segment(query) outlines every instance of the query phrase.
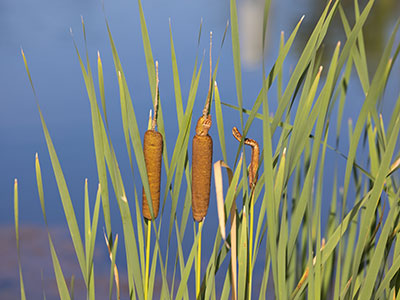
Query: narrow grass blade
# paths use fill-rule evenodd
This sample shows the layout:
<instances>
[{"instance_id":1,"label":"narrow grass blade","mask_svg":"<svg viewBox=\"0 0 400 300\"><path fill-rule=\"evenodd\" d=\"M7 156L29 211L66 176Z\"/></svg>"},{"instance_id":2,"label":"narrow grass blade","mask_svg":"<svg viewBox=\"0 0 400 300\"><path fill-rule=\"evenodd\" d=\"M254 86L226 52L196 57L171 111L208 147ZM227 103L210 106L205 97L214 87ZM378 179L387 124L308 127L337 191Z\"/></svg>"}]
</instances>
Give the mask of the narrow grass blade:
<instances>
[{"instance_id":1,"label":"narrow grass blade","mask_svg":"<svg viewBox=\"0 0 400 300\"><path fill-rule=\"evenodd\" d=\"M183 252L182 245L181 237L177 234L177 240L179 264L181 276L184 272L185 265L184 260L184 256ZM183 287L183 291L184 293L183 298L185 299L189 299L188 288L187 290L187 285L186 283ZM175 230L177 232L175 233L179 233L179 229L176 219L175 222Z\"/></svg>"},{"instance_id":2,"label":"narrow grass blade","mask_svg":"<svg viewBox=\"0 0 400 300\"><path fill-rule=\"evenodd\" d=\"M151 93L151 98L153 102L155 98L156 75L155 72L155 64L152 53L150 40L143 11L141 0L138 0L139 13L142 37L143 44L146 62L147 69L148 73L149 85ZM162 106L162 100L159 100L157 124L159 132L166 138L166 135L164 122ZM163 157L164 165L167 172L168 170L168 157L166 143L163 143Z\"/></svg>"},{"instance_id":3,"label":"narrow grass blade","mask_svg":"<svg viewBox=\"0 0 400 300\"><path fill-rule=\"evenodd\" d=\"M101 197L101 185L99 184L98 186L95 203L92 220L89 239L89 246L88 257L89 257L88 261L89 269L93 277L93 263L95 244L97 233L98 224L100 207Z\"/></svg>"},{"instance_id":4,"label":"narrow grass blade","mask_svg":"<svg viewBox=\"0 0 400 300\"><path fill-rule=\"evenodd\" d=\"M100 112L98 108L94 87L93 78L88 74L91 74L89 60L87 62L88 72L86 69L79 53L75 40L74 45L81 69L82 74L84 79L89 100L91 109L92 125L94 143L97 169L99 182L102 186L102 205L106 228L108 236L110 237L112 233L110 211L108 183L106 167L104 159L105 155L103 146L105 137L103 136L101 131L102 123ZM100 59L99 76L101 76L102 68ZM99 85L101 82L101 78L99 78ZM102 88L100 85L100 91Z\"/></svg>"},{"instance_id":5,"label":"narrow grass blade","mask_svg":"<svg viewBox=\"0 0 400 300\"><path fill-rule=\"evenodd\" d=\"M314 177L314 173L316 166L319 153L320 144L324 128L327 109L329 104L330 96L333 86L333 77L336 70L338 57L339 53L340 43L338 43L335 50L328 73L325 85L319 97L318 103L316 110L319 116L316 127L316 131L311 158L311 163L307 173L304 185L297 205L292 215L292 221L288 245L288 254L290 258L293 254L294 248L296 241L298 232L305 212L307 201L311 195L312 178Z\"/></svg>"},{"instance_id":6,"label":"narrow grass blade","mask_svg":"<svg viewBox=\"0 0 400 300\"><path fill-rule=\"evenodd\" d=\"M379 271L382 265L382 261L390 232L391 229L392 231L395 214L396 213L395 209L391 209L387 217L380 236L378 242L371 260L368 265L368 270L359 292L359 299L366 299L372 295L374 286L377 281Z\"/></svg>"},{"instance_id":7,"label":"narrow grass blade","mask_svg":"<svg viewBox=\"0 0 400 300\"><path fill-rule=\"evenodd\" d=\"M345 174L344 178L343 205L345 205L346 201L352 168L355 160L356 152L363 129L364 124L366 120L368 113L376 103L378 97L380 93L381 87L385 81L387 77L388 73L388 65L389 57L392 46L394 42L394 38L400 24L400 22L398 22L392 34L388 44L383 54L367 95L358 117L357 121L351 141L348 153L348 158L346 164Z\"/></svg>"},{"instance_id":8,"label":"narrow grass blade","mask_svg":"<svg viewBox=\"0 0 400 300\"><path fill-rule=\"evenodd\" d=\"M299 59L290 79L276 111L275 116L271 125L272 134L274 133L279 122L280 122L284 112L288 106L290 100L303 74L312 58L315 56L316 51L319 47L326 32L327 31L323 29L328 26L331 20L334 11L339 1L336 1L329 12L330 1L326 6L307 43Z\"/></svg>"},{"instance_id":9,"label":"narrow grass blade","mask_svg":"<svg viewBox=\"0 0 400 300\"><path fill-rule=\"evenodd\" d=\"M268 229L267 246L271 255L272 261L271 259L272 271L275 291L276 293L279 289L277 282L278 278L277 253L277 247L276 243L278 227L278 221L277 223L274 193L272 187L274 186L273 169L272 134L272 129L269 122L269 112L268 99L265 93L262 98L263 98L263 145L264 147L263 151L264 159L264 181L265 189L263 201L266 201L267 223ZM265 81L263 85L265 88Z\"/></svg>"},{"instance_id":10,"label":"narrow grass blade","mask_svg":"<svg viewBox=\"0 0 400 300\"><path fill-rule=\"evenodd\" d=\"M18 182L16 178L14 181L14 210L15 230L16 238L17 250L18 266L19 270L20 290L20 294L21 300L25 300L26 298L24 285L22 273L21 262L20 257L19 236L19 208L18 187Z\"/></svg>"},{"instance_id":11,"label":"narrow grass blade","mask_svg":"<svg viewBox=\"0 0 400 300\"><path fill-rule=\"evenodd\" d=\"M181 281L179 285L175 299L182 299L183 295L183 294L187 288L187 282L189 278L190 273L191 273L194 260L196 255L198 242L199 240L199 235L197 234L193 244L183 272L181 275ZM178 235L178 230L176 233Z\"/></svg>"},{"instance_id":12,"label":"narrow grass blade","mask_svg":"<svg viewBox=\"0 0 400 300\"><path fill-rule=\"evenodd\" d=\"M60 264L56 253L54 247L52 240L49 233L48 234L49 241L50 247L52 260L53 262L53 266L56 278L57 285L60 298L60 299L65 300L71 300L68 288L66 284L64 276L62 272Z\"/></svg>"},{"instance_id":13,"label":"narrow grass blade","mask_svg":"<svg viewBox=\"0 0 400 300\"><path fill-rule=\"evenodd\" d=\"M358 47L353 47L352 52L352 57L355 63L356 68L363 90L365 94L368 91L369 87L368 69L365 57L364 55L362 56L360 52ZM351 30L344 10L341 4L339 6L339 11L343 26L345 30L346 36L349 37ZM358 41L361 42L362 40L362 34L361 30L358 37ZM358 15L357 20L359 17ZM359 45L361 44L360 42Z\"/></svg>"},{"instance_id":14,"label":"narrow grass blade","mask_svg":"<svg viewBox=\"0 0 400 300\"><path fill-rule=\"evenodd\" d=\"M223 187L222 172L221 167L222 161L217 161L214 165L214 172L215 186L216 192L217 208L220 232L223 239L226 240L225 223L224 202L223 191Z\"/></svg>"},{"instance_id":15,"label":"narrow grass blade","mask_svg":"<svg viewBox=\"0 0 400 300\"><path fill-rule=\"evenodd\" d=\"M42 211L46 226L47 230L49 243L51 252L53 267L55 273L57 286L60 298L62 300L66 299L67 300L71 299L65 279L56 253L54 247L48 228L47 220L44 202L44 198L42 180L41 170L39 160L37 154L35 160L36 172L37 184L39 196L43 211Z\"/></svg>"},{"instance_id":16,"label":"narrow grass blade","mask_svg":"<svg viewBox=\"0 0 400 300\"><path fill-rule=\"evenodd\" d=\"M223 122L223 118L221 106L221 101L219 91L216 80L215 83L214 89L215 99L215 110L217 122L219 141L220 139L220 144L223 157L225 163L227 163L227 156L225 138L225 131Z\"/></svg>"},{"instance_id":17,"label":"narrow grass blade","mask_svg":"<svg viewBox=\"0 0 400 300\"><path fill-rule=\"evenodd\" d=\"M286 202L286 197L284 198L282 209L282 216L279 233L278 250L277 264L279 272L278 275L278 285L279 289L277 293L275 293L279 295L279 299L288 299L287 291L288 292L286 285L286 246L288 238L288 226L286 216L287 206Z\"/></svg>"},{"instance_id":18,"label":"narrow grass blade","mask_svg":"<svg viewBox=\"0 0 400 300\"><path fill-rule=\"evenodd\" d=\"M104 117L106 124L107 129L109 128L105 100L104 78L103 71L102 61L101 60L100 53L98 50L98 57L97 61L98 71L98 77L99 87L101 102L103 110Z\"/></svg>"},{"instance_id":19,"label":"narrow grass blade","mask_svg":"<svg viewBox=\"0 0 400 300\"><path fill-rule=\"evenodd\" d=\"M111 248L106 235L104 235L105 240L109 254L110 261L111 261L109 285L109 299L111 300L112 296L113 283L113 279L115 280L116 288L117 299L119 300L120 298L120 291L119 274L118 269L116 263L116 256L118 244L118 234L117 234L113 243L112 244L112 250Z\"/></svg>"},{"instance_id":20,"label":"narrow grass blade","mask_svg":"<svg viewBox=\"0 0 400 300\"><path fill-rule=\"evenodd\" d=\"M397 140L400 127L400 118L398 118L394 127L392 134L389 138L387 147L382 159L376 179L373 187L371 191L371 195L366 205L366 208L360 228L360 233L354 256L352 270L352 274L353 278L356 278L361 260L362 253L364 252L368 236L369 238L368 230L370 230L373 219L373 215L376 209L383 187L387 172L389 169L393 153ZM352 295L355 287L355 281L353 280L350 290L350 294Z\"/></svg>"},{"instance_id":21,"label":"narrow grass blade","mask_svg":"<svg viewBox=\"0 0 400 300\"><path fill-rule=\"evenodd\" d=\"M53 144L41 111L38 101L36 99L42 125L43 131L44 132L47 146L51 160L52 165L63 207L66 218L73 243L75 250L79 263L85 281L87 284L85 257L81 238L74 210L64 176ZM23 52L22 53L26 70L28 74L29 78L31 78L29 70L25 56ZM33 87L32 80L31 82Z\"/></svg>"},{"instance_id":22,"label":"narrow grass blade","mask_svg":"<svg viewBox=\"0 0 400 300\"><path fill-rule=\"evenodd\" d=\"M246 292L249 287L247 285L248 281L247 276L248 268L247 264L248 258L248 225L246 207L244 207L243 210L241 223L239 228L240 232L238 252L238 269L239 273L238 280L238 299L245 299L247 294Z\"/></svg>"},{"instance_id":23,"label":"narrow grass blade","mask_svg":"<svg viewBox=\"0 0 400 300\"><path fill-rule=\"evenodd\" d=\"M181 128L181 124L183 119L183 114L182 95L180 81L175 50L172 33L171 24L171 20L169 23L170 38L171 56L171 57L173 76L174 85L175 97L176 107L177 111L178 121L179 128Z\"/></svg>"},{"instance_id":24,"label":"narrow grass blade","mask_svg":"<svg viewBox=\"0 0 400 300\"><path fill-rule=\"evenodd\" d=\"M230 7L231 31L232 47L233 59L235 74L236 89L238 101L238 105L240 110L240 118L241 128L243 132L243 116L242 109L243 105L242 86L241 64L239 36L238 23L236 0L230 0Z\"/></svg>"}]
</instances>

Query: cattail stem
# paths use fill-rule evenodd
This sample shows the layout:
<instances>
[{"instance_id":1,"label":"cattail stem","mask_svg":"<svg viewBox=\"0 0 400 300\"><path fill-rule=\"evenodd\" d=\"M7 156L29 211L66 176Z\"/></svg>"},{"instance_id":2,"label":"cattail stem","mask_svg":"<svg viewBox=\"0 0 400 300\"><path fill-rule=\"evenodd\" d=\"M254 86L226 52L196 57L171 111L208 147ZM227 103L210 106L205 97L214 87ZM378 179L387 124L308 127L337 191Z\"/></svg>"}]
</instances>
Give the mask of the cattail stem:
<instances>
[{"instance_id":1,"label":"cattail stem","mask_svg":"<svg viewBox=\"0 0 400 300\"><path fill-rule=\"evenodd\" d=\"M150 250L151 230L151 220L147 220L147 229L146 248L146 253L145 272L145 280L144 295L144 299L147 300L148 298L148 292L149 270Z\"/></svg>"},{"instance_id":2,"label":"cattail stem","mask_svg":"<svg viewBox=\"0 0 400 300\"><path fill-rule=\"evenodd\" d=\"M197 265L196 284L196 299L199 299L200 293L200 288L201 270L201 249L202 237L202 233L203 221L201 221L200 223L199 221L198 232L199 237L198 240L198 246L197 261Z\"/></svg>"},{"instance_id":3,"label":"cattail stem","mask_svg":"<svg viewBox=\"0 0 400 300\"><path fill-rule=\"evenodd\" d=\"M252 283L252 277L253 263L252 259L253 249L253 233L254 213L254 188L252 188L251 191L250 211L250 223L249 242L249 278L248 291L249 291L248 295L248 299L251 299Z\"/></svg>"}]
</instances>

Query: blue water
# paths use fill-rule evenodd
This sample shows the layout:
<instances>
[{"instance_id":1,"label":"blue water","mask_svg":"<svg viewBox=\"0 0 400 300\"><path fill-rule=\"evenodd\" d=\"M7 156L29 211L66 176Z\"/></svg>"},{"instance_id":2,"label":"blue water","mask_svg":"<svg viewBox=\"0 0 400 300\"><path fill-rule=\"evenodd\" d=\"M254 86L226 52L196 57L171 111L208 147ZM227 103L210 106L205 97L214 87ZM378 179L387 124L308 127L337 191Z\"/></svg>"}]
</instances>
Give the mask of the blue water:
<instances>
[{"instance_id":1,"label":"blue water","mask_svg":"<svg viewBox=\"0 0 400 300\"><path fill-rule=\"evenodd\" d=\"M104 69L106 100L112 138L128 193L132 194L133 189L128 184L132 179L122 129L119 101L119 92L103 13L100 1L21 1L3 0L0 4L0 66L1 107L0 112L0 134L2 141L0 153L0 181L2 196L0 207L0 226L13 224L13 180L18 177L20 205L20 223L43 225L35 181L34 158L38 152L42 169L47 215L51 226L65 225L64 216L48 154L34 97L25 70L20 51L21 46L26 55L37 95L64 173L79 222L83 223L83 189L85 177L89 180L90 197L94 201L97 185L97 179L89 104L84 83L70 33L70 27L80 52L84 51L81 16L85 19L88 50L95 76L97 51L101 54ZM214 60L221 55L217 80L222 100L232 104L237 104L231 47L230 30L221 51L220 43L229 15L229 1L145 1L143 5L154 56L160 63L160 91L166 125L168 153L171 157L178 129L170 59L169 18L171 20L182 90L183 99L187 99L196 52L201 58L205 49L208 60L208 34L211 29L214 34ZM146 129L148 112L152 108L143 49L137 1L105 1L105 12L125 71L142 135ZM280 32L285 31L287 37L298 20L305 14L304 32L299 38L306 36L307 28L313 25L321 10L312 0L294 1L286 0L274 2L271 8L266 57L267 70L271 67L277 52ZM244 106L250 108L262 85L260 63L255 66L242 61ZM355 117L363 99L361 87L354 84L348 92L352 99L345 112L343 134L347 135L346 119ZM237 145L230 133L230 127L239 125L239 115L228 108L223 108L227 145L228 149L236 149ZM205 63L201 78L194 111L194 119L200 113L207 93L208 71ZM383 113L389 116L400 87L392 80L385 94ZM214 191L212 192L205 230L216 231L217 219ZM214 136L214 161L222 159L217 136L216 119L210 134ZM298 53L295 46L285 65L286 76L293 70ZM118 209L114 201L112 209L113 226L116 231L121 232ZM248 135L262 141L261 123L256 121ZM393 12L382 28L385 41L393 27ZM333 170L337 157L331 152L326 168ZM201 18L203 18L202 36L199 49L197 45L198 30ZM341 37L333 31L327 43L334 45ZM205 242L205 256L210 255L213 241ZM192 226L189 217L187 241L191 243ZM229 164L233 165L235 151L228 153ZM271 112L276 108L276 100L271 96ZM394 69L392 78L399 78L399 67ZM239 14L244 2L239 2ZM167 203L166 212L167 217L170 209ZM332 194L327 187L326 196ZM371 49L372 57L377 50ZM104 226L102 220L99 229Z\"/></svg>"}]
</instances>

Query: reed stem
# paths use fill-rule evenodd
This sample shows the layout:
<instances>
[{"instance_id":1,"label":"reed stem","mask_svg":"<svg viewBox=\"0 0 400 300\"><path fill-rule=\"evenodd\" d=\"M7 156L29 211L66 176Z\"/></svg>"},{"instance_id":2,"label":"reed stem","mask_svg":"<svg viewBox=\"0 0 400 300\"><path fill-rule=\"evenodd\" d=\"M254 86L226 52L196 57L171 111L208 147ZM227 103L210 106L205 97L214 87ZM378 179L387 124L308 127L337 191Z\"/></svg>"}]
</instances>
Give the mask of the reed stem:
<instances>
[{"instance_id":1,"label":"reed stem","mask_svg":"<svg viewBox=\"0 0 400 300\"><path fill-rule=\"evenodd\" d=\"M145 280L144 295L144 299L147 300L148 298L148 290L149 272L149 267L150 249L151 230L151 220L148 220L147 223L147 229L146 248L146 253L145 272Z\"/></svg>"},{"instance_id":2,"label":"reed stem","mask_svg":"<svg viewBox=\"0 0 400 300\"><path fill-rule=\"evenodd\" d=\"M249 278L248 291L249 291L248 295L248 299L251 299L252 285L252 273L253 267L252 269L253 263L252 259L253 249L253 233L254 213L254 186L251 190L251 194L250 211L250 224L249 243Z\"/></svg>"},{"instance_id":3,"label":"reed stem","mask_svg":"<svg viewBox=\"0 0 400 300\"><path fill-rule=\"evenodd\" d=\"M199 237L198 242L198 247L197 260L197 264L196 285L196 299L199 299L200 294L200 290L201 268L201 249L202 237L202 233L203 221L201 221L200 223L199 221L198 232Z\"/></svg>"}]
</instances>

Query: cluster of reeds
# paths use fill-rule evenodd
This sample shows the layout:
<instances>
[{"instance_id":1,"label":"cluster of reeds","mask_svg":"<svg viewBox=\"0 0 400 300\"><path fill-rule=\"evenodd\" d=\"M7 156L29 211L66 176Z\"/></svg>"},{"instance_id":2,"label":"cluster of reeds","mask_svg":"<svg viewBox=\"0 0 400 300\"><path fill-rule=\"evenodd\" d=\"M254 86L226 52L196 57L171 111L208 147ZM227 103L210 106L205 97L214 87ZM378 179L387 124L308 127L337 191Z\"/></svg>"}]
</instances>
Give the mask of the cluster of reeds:
<instances>
[{"instance_id":1,"label":"cluster of reeds","mask_svg":"<svg viewBox=\"0 0 400 300\"><path fill-rule=\"evenodd\" d=\"M95 151L99 184L93 215L90 214L88 189L85 181L84 235L82 239L62 170L39 105L38 110L65 214L89 299L95 299L95 279L93 269L93 255L101 202L106 230L105 236L111 260L109 290L110 300L115 282L118 300L121 292L133 299L188 299L194 296L198 299L244 299L273 297L280 299L354 299L396 299L400 286L400 188L396 175L400 162L395 150L400 128L400 94L393 104L392 115L385 121L379 113L379 105L400 50L397 35L400 19L395 26L372 79L369 75L362 30L375 1L369 0L362 11L354 0L355 24L350 25L339 1L329 1L321 15L285 85L283 81L284 63L302 23L302 18L287 39L281 34L279 53L269 74L263 69L263 79L259 95L250 109L243 108L237 12L235 0L230 1L230 24L238 105L222 102L216 79L218 63L212 73L210 46L210 74L209 91L204 110L195 128L191 162L188 156L193 108L202 68L196 61L187 102L183 102L172 33L170 26L171 56L179 130L171 160L167 155L167 141L157 75L142 7L138 0L143 41L154 111L142 144L134 109L126 80L108 24L107 28L119 85L122 122L128 155L133 172L135 162L142 182L142 209L135 185L133 195L127 195L109 133L105 102L102 62L99 54L97 65L101 107L96 99L95 84L86 49L86 63L76 48L90 103ZM210 107L213 99L221 153L216 154L213 165L219 223L213 235L208 233L207 238L213 238L214 245L205 270L201 272L201 230L209 203L213 156L213 141L208 133L211 125ZM111 200L119 205L123 230L129 291L120 291L118 269L115 263L119 236L112 231L110 211ZM342 116L348 100L348 85L355 81L360 81L365 96L354 126L349 122L348 137L341 136ZM337 44L328 63L321 67L321 46L334 14L340 16L347 37L345 41ZM234 163L228 162L222 108L222 104L237 111L240 118L239 128L233 128L232 133L239 142ZM60 299L71 299L73 287L67 285L50 234L49 241ZM185 234L191 207L194 220L199 222L187 256L183 250L188 243ZM47 227L41 171L38 156L36 156L36 174L39 197ZM344 169L325 170L326 156L345 163ZM251 140L251 125L256 122L262 125L262 141ZM277 108L271 117L269 104L273 86L277 89ZM18 253L18 185L15 181L15 219ZM264 33L266 29L270 0L265 0ZM251 163L247 165L244 145L251 146ZM23 280L23 266L20 265L21 299L25 299ZM229 185L224 192L222 168L226 168ZM334 134L332 124L336 125L335 145L329 143L328 134ZM156 277L162 281L161 292L154 294ZM348 138L348 149L339 149L340 141ZM166 201L172 202L169 214L162 208ZM161 233L169 236L166 245L160 242ZM170 253L171 241L176 243L177 253ZM195 270L195 292L189 278ZM322 190L331 187L331 194L328 200ZM166 215L169 226L161 228L162 220ZM150 250L151 231L154 236L154 250ZM185 180L187 188L182 201L182 184ZM26 59L23 55L30 81L33 86ZM357 157L359 151L367 153L366 157ZM134 203L135 211L131 210L129 203ZM229 219L230 231L225 229Z\"/></svg>"}]
</instances>

